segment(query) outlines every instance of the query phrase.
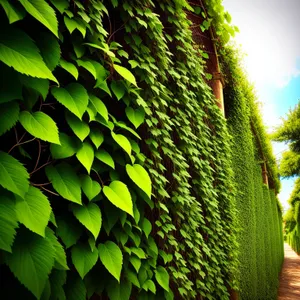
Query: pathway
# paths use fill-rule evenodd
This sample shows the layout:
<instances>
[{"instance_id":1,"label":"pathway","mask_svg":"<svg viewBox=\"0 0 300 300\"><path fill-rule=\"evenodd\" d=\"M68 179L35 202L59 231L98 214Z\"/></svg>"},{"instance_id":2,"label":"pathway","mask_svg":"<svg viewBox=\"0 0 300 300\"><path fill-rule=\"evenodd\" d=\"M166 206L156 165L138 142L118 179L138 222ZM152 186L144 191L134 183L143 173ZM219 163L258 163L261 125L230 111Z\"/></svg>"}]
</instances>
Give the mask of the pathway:
<instances>
[{"instance_id":1,"label":"pathway","mask_svg":"<svg viewBox=\"0 0 300 300\"><path fill-rule=\"evenodd\" d=\"M278 295L278 300L300 300L300 258L291 248L287 243L284 246L285 255L284 262L280 278L280 285Z\"/></svg>"}]
</instances>

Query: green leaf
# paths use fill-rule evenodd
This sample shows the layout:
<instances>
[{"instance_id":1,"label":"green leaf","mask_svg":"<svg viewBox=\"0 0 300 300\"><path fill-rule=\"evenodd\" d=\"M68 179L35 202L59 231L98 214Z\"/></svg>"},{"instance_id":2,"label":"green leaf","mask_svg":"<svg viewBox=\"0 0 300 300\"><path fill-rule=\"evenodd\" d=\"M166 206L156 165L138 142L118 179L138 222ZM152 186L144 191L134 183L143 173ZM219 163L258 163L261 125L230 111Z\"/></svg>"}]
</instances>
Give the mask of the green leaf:
<instances>
[{"instance_id":1,"label":"green leaf","mask_svg":"<svg viewBox=\"0 0 300 300\"><path fill-rule=\"evenodd\" d=\"M83 142L81 147L77 153L76 156L79 161L86 169L89 175L93 163L94 157L94 151L92 146L87 142Z\"/></svg>"},{"instance_id":2,"label":"green leaf","mask_svg":"<svg viewBox=\"0 0 300 300\"><path fill-rule=\"evenodd\" d=\"M68 274L66 286L65 284L64 289L66 293L66 299L69 300L85 300L87 299L86 295L87 293L85 285L83 281L75 272L75 274L70 273L72 274Z\"/></svg>"},{"instance_id":3,"label":"green leaf","mask_svg":"<svg viewBox=\"0 0 300 300\"><path fill-rule=\"evenodd\" d=\"M77 137L82 141L89 135L90 131L90 129L88 125L79 119L75 116L69 113L66 114L66 119L68 124L71 128Z\"/></svg>"},{"instance_id":4,"label":"green leaf","mask_svg":"<svg viewBox=\"0 0 300 300\"><path fill-rule=\"evenodd\" d=\"M169 291L169 275L165 268L159 265L155 271L155 277L158 283L164 290Z\"/></svg>"},{"instance_id":5,"label":"green leaf","mask_svg":"<svg viewBox=\"0 0 300 300\"><path fill-rule=\"evenodd\" d=\"M73 76L76 80L78 79L78 75L79 75L78 71L75 65L69 62L68 62L61 58L59 62L59 65L65 70Z\"/></svg>"},{"instance_id":6,"label":"green leaf","mask_svg":"<svg viewBox=\"0 0 300 300\"><path fill-rule=\"evenodd\" d=\"M120 283L120 278L123 261L123 258L122 253L120 249L114 242L108 241L103 244L99 244L98 246L99 256L102 263L112 276L114 276Z\"/></svg>"},{"instance_id":7,"label":"green leaf","mask_svg":"<svg viewBox=\"0 0 300 300\"><path fill-rule=\"evenodd\" d=\"M92 129L89 135L90 138L93 143L97 149L98 149L103 142L104 141L104 137L101 131L100 130L95 128L96 129Z\"/></svg>"},{"instance_id":8,"label":"green leaf","mask_svg":"<svg viewBox=\"0 0 300 300\"><path fill-rule=\"evenodd\" d=\"M50 145L50 149L52 157L55 159L60 159L67 158L72 156L77 152L78 148L78 143L71 137L63 133L60 133L59 136L60 141L61 145L53 144Z\"/></svg>"},{"instance_id":9,"label":"green leaf","mask_svg":"<svg viewBox=\"0 0 300 300\"><path fill-rule=\"evenodd\" d=\"M72 19L65 16L64 18L64 22L67 28L71 35L75 29L76 29L80 31L83 37L85 37L86 33L86 24L83 20L75 18L72 18Z\"/></svg>"},{"instance_id":10,"label":"green leaf","mask_svg":"<svg viewBox=\"0 0 300 300\"><path fill-rule=\"evenodd\" d=\"M30 37L22 31L12 27L7 28L2 28L0 35L0 61L13 68L20 73L28 75L34 77L48 79L58 82L46 65L43 60L41 56L37 47Z\"/></svg>"},{"instance_id":11,"label":"green leaf","mask_svg":"<svg viewBox=\"0 0 300 300\"><path fill-rule=\"evenodd\" d=\"M46 237L52 245L55 251L55 268L61 270L69 270L69 268L67 264L67 260L65 251L63 247L58 240L54 233L51 229L47 227L45 232L46 236Z\"/></svg>"},{"instance_id":12,"label":"green leaf","mask_svg":"<svg viewBox=\"0 0 300 300\"><path fill-rule=\"evenodd\" d=\"M151 198L151 189L152 191L151 184L151 180L147 172L141 165L135 164L132 166L128 164L126 166L126 171L131 180L141 189L146 193L149 198Z\"/></svg>"},{"instance_id":13,"label":"green leaf","mask_svg":"<svg viewBox=\"0 0 300 300\"><path fill-rule=\"evenodd\" d=\"M150 234L152 229L152 225L150 221L146 218L144 218L142 222L141 227L145 234L148 239L149 234Z\"/></svg>"},{"instance_id":14,"label":"green leaf","mask_svg":"<svg viewBox=\"0 0 300 300\"><path fill-rule=\"evenodd\" d=\"M123 150L130 156L131 154L131 145L128 139L124 136L120 134L116 134L113 132L111 132L112 137Z\"/></svg>"},{"instance_id":15,"label":"green leaf","mask_svg":"<svg viewBox=\"0 0 300 300\"><path fill-rule=\"evenodd\" d=\"M102 223L102 219L101 212L98 206L94 203L90 203L87 205L80 206L76 205L72 206L72 209L75 216L79 221L81 223L92 233L96 240L98 236L101 228Z\"/></svg>"},{"instance_id":16,"label":"green leaf","mask_svg":"<svg viewBox=\"0 0 300 300\"><path fill-rule=\"evenodd\" d=\"M147 291L149 290L154 294L156 294L156 287L153 281L149 279L145 281L142 287L143 289Z\"/></svg>"},{"instance_id":17,"label":"green leaf","mask_svg":"<svg viewBox=\"0 0 300 300\"><path fill-rule=\"evenodd\" d=\"M109 297L110 300L129 300L130 298L132 287L132 283L127 280L125 280L121 279L123 280L119 283L118 283L115 281L111 281L109 285L107 287L107 293Z\"/></svg>"},{"instance_id":18,"label":"green leaf","mask_svg":"<svg viewBox=\"0 0 300 300\"><path fill-rule=\"evenodd\" d=\"M46 79L35 78L20 74L19 73L19 78L21 83L26 87L35 91L40 95L41 95L44 100L45 100L49 90L49 81Z\"/></svg>"},{"instance_id":19,"label":"green leaf","mask_svg":"<svg viewBox=\"0 0 300 300\"><path fill-rule=\"evenodd\" d=\"M71 217L67 215L62 218L58 218L57 222L58 226L57 230L57 234L62 240L66 247L67 248L71 247L72 245L76 244L76 243L80 237L82 232L82 228L75 218L71 218Z\"/></svg>"},{"instance_id":20,"label":"green leaf","mask_svg":"<svg viewBox=\"0 0 300 300\"><path fill-rule=\"evenodd\" d=\"M136 86L137 86L136 80L134 76L129 70L124 67L117 65L114 64L113 66L116 72L129 82Z\"/></svg>"},{"instance_id":21,"label":"green leaf","mask_svg":"<svg viewBox=\"0 0 300 300\"><path fill-rule=\"evenodd\" d=\"M111 88L113 92L119 101L125 94L126 90L126 89L123 83L121 82L123 81L112 81L111 84Z\"/></svg>"},{"instance_id":22,"label":"green leaf","mask_svg":"<svg viewBox=\"0 0 300 300\"><path fill-rule=\"evenodd\" d=\"M131 264L132 264L136 271L138 273L141 266L141 259L137 257L133 256L130 256L129 260Z\"/></svg>"},{"instance_id":23,"label":"green leaf","mask_svg":"<svg viewBox=\"0 0 300 300\"><path fill-rule=\"evenodd\" d=\"M26 226L27 228L43 237L45 236L45 230L50 218L51 208L50 204L46 196L37 188L30 186L28 192L26 193L24 198L19 197L21 196L16 196L16 207L15 205L17 215L19 222Z\"/></svg>"},{"instance_id":24,"label":"green leaf","mask_svg":"<svg viewBox=\"0 0 300 300\"><path fill-rule=\"evenodd\" d=\"M87 273L91 270L98 260L99 255L97 251L92 252L89 246L80 244L72 247L71 252L72 261L81 278L83 279Z\"/></svg>"},{"instance_id":25,"label":"green leaf","mask_svg":"<svg viewBox=\"0 0 300 300\"><path fill-rule=\"evenodd\" d=\"M100 99L95 96L91 94L89 96L91 102L99 114L103 117L106 122L108 122L108 113L107 109L105 105Z\"/></svg>"},{"instance_id":26,"label":"green leaf","mask_svg":"<svg viewBox=\"0 0 300 300\"><path fill-rule=\"evenodd\" d=\"M29 188L29 175L23 165L17 160L15 158L4 152L0 151L0 185L6 189L22 197L24 197Z\"/></svg>"},{"instance_id":27,"label":"green leaf","mask_svg":"<svg viewBox=\"0 0 300 300\"><path fill-rule=\"evenodd\" d=\"M24 229L19 231L13 246L12 249L13 254L5 254L5 261L9 268L19 281L39 299L42 293L51 270L54 264L54 257L55 253L54 249L49 241L39 236Z\"/></svg>"},{"instance_id":28,"label":"green leaf","mask_svg":"<svg viewBox=\"0 0 300 300\"><path fill-rule=\"evenodd\" d=\"M109 153L102 149L99 149L95 154L96 158L98 159L112 168L115 169L115 166L114 161Z\"/></svg>"},{"instance_id":29,"label":"green leaf","mask_svg":"<svg viewBox=\"0 0 300 300\"><path fill-rule=\"evenodd\" d=\"M88 95L86 89L81 85L77 83L72 83L65 87L67 88L63 88L53 87L51 90L52 95L63 105L80 119L82 118L82 116L86 110L88 105Z\"/></svg>"},{"instance_id":30,"label":"green leaf","mask_svg":"<svg viewBox=\"0 0 300 300\"><path fill-rule=\"evenodd\" d=\"M56 124L51 117L42 112L35 112L31 114L30 112L26 111L22 111L20 114L19 120L22 125L25 129L28 132L33 136L42 140L57 144L60 144L58 130Z\"/></svg>"},{"instance_id":31,"label":"green leaf","mask_svg":"<svg viewBox=\"0 0 300 300\"><path fill-rule=\"evenodd\" d=\"M50 0L51 2L60 13L62 14L68 9L69 5L69 1L67 0Z\"/></svg>"},{"instance_id":32,"label":"green leaf","mask_svg":"<svg viewBox=\"0 0 300 300\"><path fill-rule=\"evenodd\" d=\"M128 268L126 270L126 276L129 281L133 284L139 288L140 288L140 284L138 280L137 274L132 271Z\"/></svg>"},{"instance_id":33,"label":"green leaf","mask_svg":"<svg viewBox=\"0 0 300 300\"><path fill-rule=\"evenodd\" d=\"M12 246L16 232L16 228L18 227L18 222L15 209L14 197L12 196L13 194L8 193L1 191L0 206L0 249L10 252L12 252L11 246Z\"/></svg>"},{"instance_id":34,"label":"green leaf","mask_svg":"<svg viewBox=\"0 0 300 300\"><path fill-rule=\"evenodd\" d=\"M82 189L85 194L90 201L100 193L101 189L100 185L97 181L93 181L88 175L83 175L79 178L81 179L81 183Z\"/></svg>"},{"instance_id":35,"label":"green leaf","mask_svg":"<svg viewBox=\"0 0 300 300\"><path fill-rule=\"evenodd\" d=\"M142 108L135 110L133 108L129 107L128 106L125 110L126 115L130 122L137 128L144 122L145 114L144 110Z\"/></svg>"},{"instance_id":36,"label":"green leaf","mask_svg":"<svg viewBox=\"0 0 300 300\"><path fill-rule=\"evenodd\" d=\"M17 102L15 101L11 101L11 102L0 104L0 120L1 118L0 127L0 135L4 134L4 133L12 128L17 122L19 118L19 106Z\"/></svg>"},{"instance_id":37,"label":"green leaf","mask_svg":"<svg viewBox=\"0 0 300 300\"><path fill-rule=\"evenodd\" d=\"M133 206L131 196L129 191L127 187L123 182L119 181L114 181L108 186L104 186L103 191L108 200L117 207L126 212L132 216L133 216Z\"/></svg>"},{"instance_id":38,"label":"green leaf","mask_svg":"<svg viewBox=\"0 0 300 300\"><path fill-rule=\"evenodd\" d=\"M49 281L51 286L51 300L55 300L53 299L60 300L66 300L65 292L64 291L63 286L65 285L67 276L65 271L53 269L49 277Z\"/></svg>"},{"instance_id":39,"label":"green leaf","mask_svg":"<svg viewBox=\"0 0 300 300\"><path fill-rule=\"evenodd\" d=\"M48 68L49 68L52 72L55 68L59 63L60 59L61 51L57 38L53 36L50 32L44 32L39 34L38 38L35 39L37 45L41 52L42 57Z\"/></svg>"},{"instance_id":40,"label":"green leaf","mask_svg":"<svg viewBox=\"0 0 300 300\"><path fill-rule=\"evenodd\" d=\"M22 85L20 81L18 79L18 75L21 73L16 72L14 69L3 64L1 64L0 81L0 103L4 103L8 102L12 100L19 100L23 99L22 90Z\"/></svg>"},{"instance_id":41,"label":"green leaf","mask_svg":"<svg viewBox=\"0 0 300 300\"><path fill-rule=\"evenodd\" d=\"M76 203L81 204L81 192L80 185L81 187L80 181L75 172L70 165L64 163L59 164L55 166L55 167L51 165L46 167L46 174L54 189L64 198L71 201Z\"/></svg>"},{"instance_id":42,"label":"green leaf","mask_svg":"<svg viewBox=\"0 0 300 300\"><path fill-rule=\"evenodd\" d=\"M1 0L0 3L5 11L6 14L9 21L9 24L11 24L24 18L26 14L25 10L21 9L20 8L9 3L9 1L5 0Z\"/></svg>"},{"instance_id":43,"label":"green leaf","mask_svg":"<svg viewBox=\"0 0 300 300\"><path fill-rule=\"evenodd\" d=\"M20 0L20 2L24 7L29 14L30 14L36 19L50 30L57 38L58 36L58 23L55 14L54 10L43 0Z\"/></svg>"},{"instance_id":44,"label":"green leaf","mask_svg":"<svg viewBox=\"0 0 300 300\"><path fill-rule=\"evenodd\" d=\"M92 74L92 75L95 79L96 81L97 77L97 72L93 64L89 61L78 60L76 61L78 66L82 67L88 71L88 72Z\"/></svg>"}]
</instances>

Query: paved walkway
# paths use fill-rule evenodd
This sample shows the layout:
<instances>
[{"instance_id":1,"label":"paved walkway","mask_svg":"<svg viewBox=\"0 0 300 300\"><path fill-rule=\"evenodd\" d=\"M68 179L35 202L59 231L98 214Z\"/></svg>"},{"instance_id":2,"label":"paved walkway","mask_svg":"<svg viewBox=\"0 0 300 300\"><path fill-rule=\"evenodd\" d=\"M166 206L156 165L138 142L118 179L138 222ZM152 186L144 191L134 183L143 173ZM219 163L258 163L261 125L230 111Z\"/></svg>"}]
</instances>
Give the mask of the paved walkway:
<instances>
[{"instance_id":1,"label":"paved walkway","mask_svg":"<svg viewBox=\"0 0 300 300\"><path fill-rule=\"evenodd\" d=\"M280 285L278 295L278 300L300 300L300 258L291 248L288 244L284 244L285 255L283 267L280 278Z\"/></svg>"}]
</instances>

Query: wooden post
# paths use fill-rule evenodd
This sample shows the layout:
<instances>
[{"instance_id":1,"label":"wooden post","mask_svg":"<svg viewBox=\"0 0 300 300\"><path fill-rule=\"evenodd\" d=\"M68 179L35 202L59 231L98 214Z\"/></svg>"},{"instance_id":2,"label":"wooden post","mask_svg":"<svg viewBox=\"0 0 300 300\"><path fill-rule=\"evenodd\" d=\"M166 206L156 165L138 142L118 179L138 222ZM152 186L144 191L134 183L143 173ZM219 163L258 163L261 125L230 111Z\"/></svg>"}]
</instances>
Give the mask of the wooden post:
<instances>
[{"instance_id":1,"label":"wooden post","mask_svg":"<svg viewBox=\"0 0 300 300\"><path fill-rule=\"evenodd\" d=\"M223 114L223 116L225 116L224 103L223 89L224 85L224 80L222 74L219 72L215 72L214 71L213 76L211 83L211 85L214 94L217 99L217 104Z\"/></svg>"}]
</instances>

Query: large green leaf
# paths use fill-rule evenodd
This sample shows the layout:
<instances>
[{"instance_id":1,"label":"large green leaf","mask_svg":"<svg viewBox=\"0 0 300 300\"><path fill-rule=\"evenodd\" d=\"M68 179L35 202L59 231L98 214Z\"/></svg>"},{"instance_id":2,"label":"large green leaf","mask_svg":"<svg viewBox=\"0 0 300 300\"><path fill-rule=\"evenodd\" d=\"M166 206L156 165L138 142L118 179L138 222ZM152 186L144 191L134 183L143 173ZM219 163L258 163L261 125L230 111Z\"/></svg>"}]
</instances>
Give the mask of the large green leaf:
<instances>
[{"instance_id":1,"label":"large green leaf","mask_svg":"<svg viewBox=\"0 0 300 300\"><path fill-rule=\"evenodd\" d=\"M58 129L55 122L49 116L42 112L35 112L31 114L30 112L26 111L22 111L20 114L19 120L22 125L25 129L28 132L35 137L36 137L42 140L57 144L60 144L58 132Z\"/></svg>"},{"instance_id":2,"label":"large green leaf","mask_svg":"<svg viewBox=\"0 0 300 300\"><path fill-rule=\"evenodd\" d=\"M97 77L97 72L94 66L94 64L89 61L78 60L76 61L78 66L82 67L88 71L95 79L96 81Z\"/></svg>"},{"instance_id":3,"label":"large green leaf","mask_svg":"<svg viewBox=\"0 0 300 300\"><path fill-rule=\"evenodd\" d=\"M57 269L64 270L69 270L69 268L67 264L67 260L65 251L63 247L58 240L54 233L51 229L47 227L45 232L46 236L46 237L51 243L55 250L55 266L53 266Z\"/></svg>"},{"instance_id":4,"label":"large green leaf","mask_svg":"<svg viewBox=\"0 0 300 300\"><path fill-rule=\"evenodd\" d=\"M66 300L65 292L64 291L63 286L65 285L67 276L66 273L66 271L53 269L49 277L49 281L51 286L51 300Z\"/></svg>"},{"instance_id":5,"label":"large green leaf","mask_svg":"<svg viewBox=\"0 0 300 300\"><path fill-rule=\"evenodd\" d=\"M89 127L86 123L82 121L75 116L67 112L66 117L67 122L77 137L82 141L88 136L90 132L90 128Z\"/></svg>"},{"instance_id":6,"label":"large green leaf","mask_svg":"<svg viewBox=\"0 0 300 300\"><path fill-rule=\"evenodd\" d=\"M26 226L30 230L44 237L45 235L45 230L50 218L51 208L50 204L46 196L37 188L30 186L28 192L26 193L24 198L19 197L21 196L16 196L16 211L19 222Z\"/></svg>"},{"instance_id":7,"label":"large green leaf","mask_svg":"<svg viewBox=\"0 0 300 300\"><path fill-rule=\"evenodd\" d=\"M79 221L81 223L92 233L96 240L98 236L101 228L102 223L102 219L101 212L98 206L94 203L89 203L88 205L78 206L80 205L72 206L72 209L75 216Z\"/></svg>"},{"instance_id":8,"label":"large green leaf","mask_svg":"<svg viewBox=\"0 0 300 300\"><path fill-rule=\"evenodd\" d=\"M52 71L53 71L58 64L60 60L61 51L60 48L57 38L54 36L49 32L43 32L38 35L38 38L35 39L38 46L41 52L42 57L48 68Z\"/></svg>"},{"instance_id":9,"label":"large green leaf","mask_svg":"<svg viewBox=\"0 0 300 300\"><path fill-rule=\"evenodd\" d=\"M58 24L54 10L49 6L46 1L42 0L19 0L29 14L30 14L41 23L45 26L58 37Z\"/></svg>"},{"instance_id":10,"label":"large green leaf","mask_svg":"<svg viewBox=\"0 0 300 300\"><path fill-rule=\"evenodd\" d=\"M164 290L169 291L169 275L165 268L161 266L158 266L155 271L155 277L158 283Z\"/></svg>"},{"instance_id":11,"label":"large green leaf","mask_svg":"<svg viewBox=\"0 0 300 300\"><path fill-rule=\"evenodd\" d=\"M70 84L64 88L53 87L51 91L52 94L57 100L59 102L63 105L80 119L82 118L82 116L86 110L88 105L88 95L86 89L81 85L77 83L72 83Z\"/></svg>"},{"instance_id":12,"label":"large green leaf","mask_svg":"<svg viewBox=\"0 0 300 300\"><path fill-rule=\"evenodd\" d=\"M144 110L142 108L135 110L133 108L129 107L128 106L125 110L126 115L130 122L137 128L144 122L145 114Z\"/></svg>"},{"instance_id":13,"label":"large green leaf","mask_svg":"<svg viewBox=\"0 0 300 300\"><path fill-rule=\"evenodd\" d=\"M19 118L19 106L17 102L15 101L11 101L11 102L0 104L0 121L1 119L0 126L0 135L1 135L12 128L17 122Z\"/></svg>"},{"instance_id":14,"label":"large green leaf","mask_svg":"<svg viewBox=\"0 0 300 300\"><path fill-rule=\"evenodd\" d=\"M92 146L87 142L83 142L80 149L79 150L76 155L77 158L80 162L86 169L89 175L93 163L94 157L94 151Z\"/></svg>"},{"instance_id":15,"label":"large green leaf","mask_svg":"<svg viewBox=\"0 0 300 300\"><path fill-rule=\"evenodd\" d=\"M66 163L62 163L55 166L55 167L51 165L46 167L46 174L49 180L52 184L54 189L64 198L71 201L76 203L81 204L81 192L80 185L81 187L80 181L78 177L72 167Z\"/></svg>"},{"instance_id":16,"label":"large green leaf","mask_svg":"<svg viewBox=\"0 0 300 300\"><path fill-rule=\"evenodd\" d=\"M126 166L126 171L129 176L134 183L147 194L150 199L151 197L151 180L147 172L141 165L135 164L132 166L128 164Z\"/></svg>"},{"instance_id":17,"label":"large green leaf","mask_svg":"<svg viewBox=\"0 0 300 300\"><path fill-rule=\"evenodd\" d=\"M133 206L131 196L129 191L127 187L123 182L117 180L112 182L109 186L104 186L103 191L108 200L117 207L126 212L132 216L133 216Z\"/></svg>"},{"instance_id":18,"label":"large green leaf","mask_svg":"<svg viewBox=\"0 0 300 300\"><path fill-rule=\"evenodd\" d=\"M22 197L24 197L29 188L29 175L23 165L13 157L8 154L4 152L0 151L0 185L6 189Z\"/></svg>"},{"instance_id":19,"label":"large green leaf","mask_svg":"<svg viewBox=\"0 0 300 300\"><path fill-rule=\"evenodd\" d=\"M6 263L12 272L21 283L27 288L39 299L42 293L51 270L54 264L55 251L51 244L48 240L41 237L24 229L19 231L12 248L13 254L6 254L4 258Z\"/></svg>"},{"instance_id":20,"label":"large green leaf","mask_svg":"<svg viewBox=\"0 0 300 300\"><path fill-rule=\"evenodd\" d=\"M68 62L61 58L59 64L60 66L73 76L76 80L78 79L78 75L79 75L78 71L75 65L69 62Z\"/></svg>"},{"instance_id":21,"label":"large green leaf","mask_svg":"<svg viewBox=\"0 0 300 300\"><path fill-rule=\"evenodd\" d=\"M115 65L113 65L116 72L129 82L136 86L137 86L136 80L134 76L129 70L124 67L117 65L113 64Z\"/></svg>"},{"instance_id":22,"label":"large green leaf","mask_svg":"<svg viewBox=\"0 0 300 300\"><path fill-rule=\"evenodd\" d=\"M66 299L69 300L85 300L87 299L86 294L87 293L85 285L82 279L75 273L70 273L72 274L68 274L66 286L65 284L64 288L66 295Z\"/></svg>"},{"instance_id":23,"label":"large green leaf","mask_svg":"<svg viewBox=\"0 0 300 300\"><path fill-rule=\"evenodd\" d=\"M99 149L95 154L96 158L98 159L112 168L115 169L115 166L114 161L110 154L104 150L103 149Z\"/></svg>"},{"instance_id":24,"label":"large green leaf","mask_svg":"<svg viewBox=\"0 0 300 300\"><path fill-rule=\"evenodd\" d=\"M76 244L76 243L80 237L82 232L82 227L76 219L68 215L57 219L57 226L58 224L57 230L57 234L61 239L67 248L71 247L72 245Z\"/></svg>"},{"instance_id":25,"label":"large green leaf","mask_svg":"<svg viewBox=\"0 0 300 300\"><path fill-rule=\"evenodd\" d=\"M15 5L15 6L10 3L10 1L6 0L1 0L0 3L0 4L3 8L4 9L10 24L11 24L17 21L21 20L25 17L26 13L26 11L21 7L22 9L19 8L18 5Z\"/></svg>"},{"instance_id":26,"label":"large green leaf","mask_svg":"<svg viewBox=\"0 0 300 300\"><path fill-rule=\"evenodd\" d=\"M1 189L0 206L0 249L10 252L12 252L11 246L12 246L18 225L17 219L13 194L7 192L3 193L4 189L3 192Z\"/></svg>"},{"instance_id":27,"label":"large green leaf","mask_svg":"<svg viewBox=\"0 0 300 300\"><path fill-rule=\"evenodd\" d=\"M112 282L111 280L110 284L107 287L107 292L110 300L129 300L130 298L132 287L132 283L127 280L121 279L123 280L119 283L118 283L115 281Z\"/></svg>"},{"instance_id":28,"label":"large green leaf","mask_svg":"<svg viewBox=\"0 0 300 300\"><path fill-rule=\"evenodd\" d=\"M131 145L128 139L124 136L120 134L116 134L113 132L111 132L112 137L126 153L128 153L129 157L131 154Z\"/></svg>"},{"instance_id":29,"label":"large green leaf","mask_svg":"<svg viewBox=\"0 0 300 300\"><path fill-rule=\"evenodd\" d=\"M95 96L91 94L89 96L91 102L99 114L103 117L106 122L108 121L108 113L107 109L105 105L100 99Z\"/></svg>"},{"instance_id":30,"label":"large green leaf","mask_svg":"<svg viewBox=\"0 0 300 300\"><path fill-rule=\"evenodd\" d=\"M78 148L78 144L77 141L79 140L74 140L74 138L67 135L63 133L59 133L59 137L61 145L53 144L50 145L50 149L52 157L55 159L60 159L67 158L72 156L77 152Z\"/></svg>"},{"instance_id":31,"label":"large green leaf","mask_svg":"<svg viewBox=\"0 0 300 300\"><path fill-rule=\"evenodd\" d=\"M91 270L98 260L99 256L98 251L96 251L96 250L92 252L89 246L90 245L84 245L80 244L73 246L71 250L72 260L72 261L81 278L83 279L87 273Z\"/></svg>"},{"instance_id":32,"label":"large green leaf","mask_svg":"<svg viewBox=\"0 0 300 300\"><path fill-rule=\"evenodd\" d=\"M103 244L99 244L98 248L100 260L108 271L120 282L120 278L122 267L123 261L123 257L122 253L120 249L114 242L108 241Z\"/></svg>"},{"instance_id":33,"label":"large green leaf","mask_svg":"<svg viewBox=\"0 0 300 300\"><path fill-rule=\"evenodd\" d=\"M101 189L100 185L97 181L93 181L88 175L83 175L79 178L81 179L81 183L82 189L84 193L90 201L100 193Z\"/></svg>"},{"instance_id":34,"label":"large green leaf","mask_svg":"<svg viewBox=\"0 0 300 300\"><path fill-rule=\"evenodd\" d=\"M93 143L97 149L98 149L103 142L104 141L104 137L101 131L97 128L98 129L94 128L96 129L91 129L91 131L89 135L90 138Z\"/></svg>"},{"instance_id":35,"label":"large green leaf","mask_svg":"<svg viewBox=\"0 0 300 300\"><path fill-rule=\"evenodd\" d=\"M125 94L126 90L126 89L122 81L112 81L111 84L111 88L113 92L119 101Z\"/></svg>"},{"instance_id":36,"label":"large green leaf","mask_svg":"<svg viewBox=\"0 0 300 300\"><path fill-rule=\"evenodd\" d=\"M53 75L46 65L41 56L37 47L34 43L29 36L22 31L11 27L7 28L3 28L0 32L0 61L13 68L20 73L35 77L49 79L57 82L56 78Z\"/></svg>"}]
</instances>

